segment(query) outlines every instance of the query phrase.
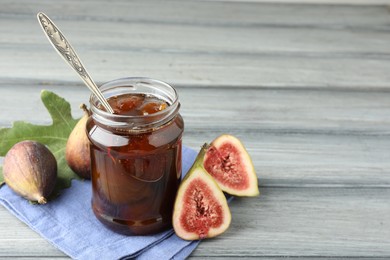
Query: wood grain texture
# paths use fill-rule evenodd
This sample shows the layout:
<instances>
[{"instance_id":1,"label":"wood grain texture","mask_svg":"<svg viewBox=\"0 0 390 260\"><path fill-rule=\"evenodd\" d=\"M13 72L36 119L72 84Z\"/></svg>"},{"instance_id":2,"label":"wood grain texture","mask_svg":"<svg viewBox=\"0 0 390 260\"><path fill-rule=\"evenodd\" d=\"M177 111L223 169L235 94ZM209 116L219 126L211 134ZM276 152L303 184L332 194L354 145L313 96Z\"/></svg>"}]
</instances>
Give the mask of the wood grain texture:
<instances>
[{"instance_id":1,"label":"wood grain texture","mask_svg":"<svg viewBox=\"0 0 390 260\"><path fill-rule=\"evenodd\" d=\"M158 2L120 1L114 5L102 1L91 9L92 2L88 1L51 5L46 1L35 3L28 1L4 1L0 16L0 26L1 44L0 55L5 58L0 60L3 75L19 78L74 81L78 78L58 58L36 24L35 13L43 9L53 18L71 41L94 77L100 82L131 75L152 77L179 84L243 86L325 87L367 87L388 88L390 64L388 43L390 39L388 26L390 19L386 6L343 6L335 8L331 5L277 5L273 4L218 2L172 2L162 5ZM36 69L30 69L33 62Z\"/></svg>"},{"instance_id":2,"label":"wood grain texture","mask_svg":"<svg viewBox=\"0 0 390 260\"><path fill-rule=\"evenodd\" d=\"M233 2L246 2L267 3L271 3L292 4L317 4L324 5L322 4L343 5L386 5L390 4L390 0L202 0L205 1L212 1Z\"/></svg>"},{"instance_id":3,"label":"wood grain texture","mask_svg":"<svg viewBox=\"0 0 390 260\"><path fill-rule=\"evenodd\" d=\"M243 141L252 157L262 186L346 186L351 187L372 186L390 187L390 130L390 92L371 91L288 89L271 89L253 88L241 89L239 93L235 88L202 88L177 86L182 105L181 112L185 122L184 144L196 150L205 142L209 142L222 133L230 133L236 135ZM87 88L81 85L69 85L65 82L45 83L7 80L7 88L0 88L0 101L2 108L1 125L10 126L15 119L40 124L51 124L46 110L40 100L40 89L51 90L70 101L75 119L83 114L78 105L88 102L89 93ZM16 92L19 93L17 98L6 98ZM12 105L16 103L24 103L24 106L16 107Z\"/></svg>"},{"instance_id":4,"label":"wood grain texture","mask_svg":"<svg viewBox=\"0 0 390 260\"><path fill-rule=\"evenodd\" d=\"M373 189L344 189L320 188L296 189L292 188L278 189L268 188L262 190L262 196L257 199L236 199L231 206L233 218L232 226L225 235L213 240L202 242L194 255L206 257L207 255L216 254L222 256L242 256L313 257L317 256L338 257L390 257L389 225L388 216L390 212L390 206L388 202L389 190Z\"/></svg>"},{"instance_id":5,"label":"wood grain texture","mask_svg":"<svg viewBox=\"0 0 390 260\"><path fill-rule=\"evenodd\" d=\"M390 259L390 135L390 27L389 2L385 0L361 1L334 1L286 0L270 3L266 0L240 1L91 1L21 1L1 0L0 19L0 127L9 127L14 120L24 120L38 124L50 124L50 119L40 100L40 89L50 89L70 101L75 118L83 114L78 108L80 103L88 103L89 91L81 84L77 75L59 58L42 33L35 16L38 11L46 12L69 38L91 74L100 83L124 76L147 76L163 80L175 86L179 92L185 124L184 144L195 149L223 133L234 134L242 140L251 155L259 180L261 197L235 200L231 203L233 219L230 229L220 237L202 242L190 257L196 259L282 259ZM67 257L0 206L0 259L67 259Z\"/></svg>"},{"instance_id":6,"label":"wood grain texture","mask_svg":"<svg viewBox=\"0 0 390 260\"><path fill-rule=\"evenodd\" d=\"M314 257L322 256L333 257L390 257L390 224L389 220L390 208L388 201L390 194L390 189L370 189L308 188L261 188L262 195L257 198L234 199L230 206L233 218L231 226L226 233L217 238L203 241L191 256L198 259L212 256L225 257ZM0 223L4 230L4 234L0 239L0 252L2 256L39 256L52 257L63 256L60 252L54 249L31 230L22 228L22 224L3 209L0 213Z\"/></svg>"}]
</instances>

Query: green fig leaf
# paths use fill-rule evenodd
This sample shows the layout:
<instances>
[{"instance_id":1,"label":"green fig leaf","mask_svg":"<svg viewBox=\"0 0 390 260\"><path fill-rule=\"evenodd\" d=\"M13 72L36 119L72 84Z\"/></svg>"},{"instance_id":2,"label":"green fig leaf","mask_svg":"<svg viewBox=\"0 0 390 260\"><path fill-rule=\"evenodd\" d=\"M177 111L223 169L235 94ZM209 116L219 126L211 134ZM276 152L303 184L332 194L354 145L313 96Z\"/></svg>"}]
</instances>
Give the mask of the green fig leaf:
<instances>
[{"instance_id":1,"label":"green fig leaf","mask_svg":"<svg viewBox=\"0 0 390 260\"><path fill-rule=\"evenodd\" d=\"M65 99L52 92L45 90L41 90L41 100L48 111L52 119L52 125L36 125L22 121L13 122L12 128L4 128L0 129L0 156L5 156L9 149L15 144L24 140L31 140L39 142L46 145L54 155L57 161L58 169L58 179L53 194L55 197L62 189L70 187L72 179L79 178L68 166L65 159L65 149L67 140L71 132L79 119L74 119L71 114L71 106ZM3 182L4 178L3 179L2 169L0 169L0 182Z\"/></svg>"}]
</instances>

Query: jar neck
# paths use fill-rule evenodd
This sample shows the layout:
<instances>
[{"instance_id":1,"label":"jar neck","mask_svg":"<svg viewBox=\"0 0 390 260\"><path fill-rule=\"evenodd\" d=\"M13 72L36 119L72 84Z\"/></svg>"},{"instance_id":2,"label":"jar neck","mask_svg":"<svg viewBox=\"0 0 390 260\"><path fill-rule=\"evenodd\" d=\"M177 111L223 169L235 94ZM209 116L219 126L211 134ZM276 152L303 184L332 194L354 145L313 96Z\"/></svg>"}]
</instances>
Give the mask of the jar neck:
<instances>
[{"instance_id":1,"label":"jar neck","mask_svg":"<svg viewBox=\"0 0 390 260\"><path fill-rule=\"evenodd\" d=\"M135 132L142 132L157 128L166 124L176 117L179 113L180 105L177 93L175 89L169 85L161 81L147 78L123 78L105 83L100 88L105 98L108 99L115 96L130 94L136 94L151 95L167 103L168 105L165 109L152 114L132 116L128 115L112 114L106 111L95 96L91 94L90 102L92 117L95 123L103 127L113 128L118 131Z\"/></svg>"}]
</instances>

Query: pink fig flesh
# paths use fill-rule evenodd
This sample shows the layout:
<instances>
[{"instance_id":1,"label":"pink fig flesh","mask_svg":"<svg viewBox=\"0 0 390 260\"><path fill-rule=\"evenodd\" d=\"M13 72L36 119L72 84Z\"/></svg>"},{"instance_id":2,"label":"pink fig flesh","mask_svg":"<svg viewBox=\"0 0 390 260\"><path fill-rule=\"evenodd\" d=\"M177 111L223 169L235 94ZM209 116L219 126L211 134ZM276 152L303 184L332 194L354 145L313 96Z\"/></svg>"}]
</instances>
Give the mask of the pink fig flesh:
<instances>
[{"instance_id":1,"label":"pink fig flesh","mask_svg":"<svg viewBox=\"0 0 390 260\"><path fill-rule=\"evenodd\" d=\"M192 167L187 175L183 180L179 188L175 203L173 217L173 226L177 235L183 239L188 240L194 240L214 237L221 234L227 230L231 222L231 215L226 198L214 180L204 169L201 165L202 159L204 155L204 150L202 149L200 155Z\"/></svg>"},{"instance_id":2,"label":"pink fig flesh","mask_svg":"<svg viewBox=\"0 0 390 260\"><path fill-rule=\"evenodd\" d=\"M207 150L204 157L203 165L205 169L215 180L222 190L232 195L241 196L255 196L259 195L258 183L256 174L250 157L242 143L235 137L231 135L222 135L217 138L206 148Z\"/></svg>"}]
</instances>

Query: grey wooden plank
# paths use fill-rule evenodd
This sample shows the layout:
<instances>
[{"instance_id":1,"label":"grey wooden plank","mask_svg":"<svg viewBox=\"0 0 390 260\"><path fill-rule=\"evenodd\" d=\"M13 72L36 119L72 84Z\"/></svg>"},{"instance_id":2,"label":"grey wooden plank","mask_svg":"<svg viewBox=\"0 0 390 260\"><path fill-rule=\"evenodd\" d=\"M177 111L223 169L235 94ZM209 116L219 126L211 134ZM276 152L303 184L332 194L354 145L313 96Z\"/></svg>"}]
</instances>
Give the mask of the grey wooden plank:
<instances>
[{"instance_id":1,"label":"grey wooden plank","mask_svg":"<svg viewBox=\"0 0 390 260\"><path fill-rule=\"evenodd\" d=\"M55 258L60 257L68 257L62 252L56 248L50 243L18 219L2 206L0 206L0 225L1 229L0 246L0 258L4 258L8 257L12 258L17 257L33 258L42 257L42 258L51 257Z\"/></svg>"},{"instance_id":2,"label":"grey wooden plank","mask_svg":"<svg viewBox=\"0 0 390 260\"><path fill-rule=\"evenodd\" d=\"M69 257L63 256L42 256L36 257L32 256L28 257L21 257L9 256L5 256L1 258L3 259L7 259L18 260L23 260L40 259L49 260L56 259L54 260L63 259L69 259Z\"/></svg>"},{"instance_id":3,"label":"grey wooden plank","mask_svg":"<svg viewBox=\"0 0 390 260\"><path fill-rule=\"evenodd\" d=\"M389 88L390 55L388 25L390 20L384 7L356 8L343 8L339 11L331 6L308 6L302 12L299 8L291 6L251 4L244 5L242 13L236 18L230 19L232 13L237 6L233 2L224 7L223 3L214 3L210 6L201 3L199 8L192 2L182 4L175 1L173 10L163 4L162 12L176 12L173 16L151 15L147 19L131 18L127 11L133 7L141 14L150 4L139 4L134 5L123 3L114 6L112 12L119 12L114 20L106 17L113 17L104 5L87 10L88 5L75 6L59 5L60 11L53 12L54 17L58 16L58 22L80 52L83 59L98 82L130 75L150 76L178 84L183 83L203 85L258 86L276 86L359 87L370 86L384 88ZM15 10L14 3L9 3L4 6L5 13L0 18L0 55L4 57L0 62L3 74L18 78L28 78L75 81L77 77L70 71L56 55L38 27L34 14L40 8L40 4L26 2L22 8L23 12ZM317 24L310 25L309 20L289 24L301 14ZM271 9L272 19L253 22ZM325 20L336 24L320 24L319 13L325 15ZM273 24L284 16L291 17L280 24ZM242 22L240 18L249 15L250 21ZM98 11L99 16L95 15L92 11ZM229 17L228 24L222 23ZM34 62L34 71L30 68ZM219 19L213 17L214 12ZM204 15L198 17L198 12Z\"/></svg>"},{"instance_id":4,"label":"grey wooden plank","mask_svg":"<svg viewBox=\"0 0 390 260\"><path fill-rule=\"evenodd\" d=\"M278 3L287 4L285 3L294 4L324 4L345 5L382 5L389 4L390 2L389 0L202 0L205 1L218 1L239 2L246 2L267 3Z\"/></svg>"},{"instance_id":5,"label":"grey wooden plank","mask_svg":"<svg viewBox=\"0 0 390 260\"><path fill-rule=\"evenodd\" d=\"M261 186L270 187L366 187L390 187L390 177L389 152L390 144L387 138L357 136L351 137L335 137L293 134L253 134L248 137L248 133L232 132L244 142L253 161ZM199 142L213 139L220 133L212 132L212 133L193 136L193 134L185 134L184 143L199 149Z\"/></svg>"},{"instance_id":6,"label":"grey wooden plank","mask_svg":"<svg viewBox=\"0 0 390 260\"><path fill-rule=\"evenodd\" d=\"M42 260L40 259L44 260L57 259L55 260L62 259L69 259L69 257L63 256L44 256L34 257L36 256L30 257L21 257L9 256L5 256L1 258L3 259L7 259L18 260L25 260L27 259Z\"/></svg>"},{"instance_id":7,"label":"grey wooden plank","mask_svg":"<svg viewBox=\"0 0 390 260\"><path fill-rule=\"evenodd\" d=\"M388 24L390 20L385 6L359 7L338 7L322 5L318 6L308 5L266 5L262 4L204 3L198 1L172 2L162 4L158 2L125 2L121 4L114 5L104 2L95 7L91 7L91 2L83 1L71 6L52 5L47 8L56 8L51 15L55 20L70 36L75 37L74 41L88 47L93 44L99 47L103 46L110 47L136 46L141 42L146 50L149 46L168 45L175 43L179 47L188 45L187 49L207 48L208 52L230 50L240 51L244 53L248 50L296 50L301 44L304 51L319 51L324 52L342 50L358 51L371 49L366 44L372 44L376 52L383 51L389 52L385 42L379 42L379 38L387 39ZM44 3L39 4L28 1L4 3L0 16L3 26L1 33L7 33L7 37L2 38L2 43L20 43L33 44L40 39L39 29L34 22L36 13L45 7ZM14 28L24 34L23 38L11 33ZM289 42L285 41L291 37L291 29L296 36ZM97 40L91 43L88 36L93 37ZM129 13L130 9L133 13L130 17Z\"/></svg>"},{"instance_id":8,"label":"grey wooden plank","mask_svg":"<svg viewBox=\"0 0 390 260\"><path fill-rule=\"evenodd\" d=\"M390 194L390 189L371 189L309 188L262 188L260 197L250 198L234 199L230 206L233 218L231 226L227 232L217 238L203 241L193 253L193 257L306 257L312 258L321 257L367 257L390 257L390 224L389 220L390 208L388 201ZM0 240L0 256L62 256L59 252L42 239L27 228L20 225L2 206L0 212L0 225L4 228Z\"/></svg>"},{"instance_id":9,"label":"grey wooden plank","mask_svg":"<svg viewBox=\"0 0 390 260\"><path fill-rule=\"evenodd\" d=\"M133 76L145 76L159 79L176 84L189 84L206 87L213 86L224 86L240 88L241 86L284 87L347 88L355 88L360 89L370 87L378 89L389 89L390 75L390 64L388 60L365 58L352 58L316 59L301 57L287 57L290 55L277 54L277 57L258 56L249 54L245 55L225 54L218 55L200 54L187 54L173 51L169 53L153 53L148 51L126 50L112 53L89 50L83 50L81 56L92 76L99 82L105 82L117 78ZM78 81L77 75L69 69L49 45L46 51L37 50L32 53L22 46L17 52L1 48L0 55L6 59L0 60L2 75L15 78L45 80ZM30 68L34 63L34 71ZM9 63L10 58L13 62Z\"/></svg>"},{"instance_id":10,"label":"grey wooden plank","mask_svg":"<svg viewBox=\"0 0 390 260\"><path fill-rule=\"evenodd\" d=\"M260 199L236 199L231 206L233 218L232 226L224 235L214 240L210 240L200 244L199 248L194 252L194 256L206 257L211 255L226 256L243 256L314 257L318 256L329 257L390 257L390 232L388 216L390 209L388 201L389 189L314 189L269 189L265 188Z\"/></svg>"},{"instance_id":11,"label":"grey wooden plank","mask_svg":"<svg viewBox=\"0 0 390 260\"><path fill-rule=\"evenodd\" d=\"M390 114L389 91L368 88L360 90L348 89L339 90L335 89L295 88L226 88L222 90L218 87L199 88L195 85L171 84L177 88L181 102L181 112L187 119L187 131L207 131L214 129L266 133L280 133L303 134L308 133L328 135L336 134L345 135L357 134L378 136L389 134ZM82 115L79 104L84 103L88 104L90 94L87 88L81 83L26 80L10 80L6 78L0 78L0 95L2 114L0 121L2 125L8 125L15 120L29 120L33 122L49 122L46 111L40 101L40 93L42 89L48 89L67 99L72 104L72 110L76 117ZM27 109L23 106L16 106L22 102L29 108Z\"/></svg>"},{"instance_id":12,"label":"grey wooden plank","mask_svg":"<svg viewBox=\"0 0 390 260\"><path fill-rule=\"evenodd\" d=\"M337 0L333 3L328 4L324 1L314 0L312 4L300 4L258 3L254 1L199 1L195 0L189 1L155 1L145 1L139 0L135 1L117 0L114 5L106 1L102 0L72 1L72 5L67 0L59 0L56 5L52 5L50 0L33 1L23 0L16 1L8 0L2 0L2 8L0 12L0 16L9 17L16 15L20 18L25 18L33 13L43 10L52 16L67 20L91 20L157 24L161 23L166 24L198 25L241 26L257 26L278 25L290 27L309 26L321 26L336 29L372 26L372 28L385 28L388 21L386 3L380 4L372 0L367 0L367 6L339 5L334 5L343 1ZM383 0L389 4L389 0Z\"/></svg>"},{"instance_id":13,"label":"grey wooden plank","mask_svg":"<svg viewBox=\"0 0 390 260\"><path fill-rule=\"evenodd\" d=\"M213 88L177 87L182 103L182 114L186 124L183 144L197 150L205 142L209 142L221 133L228 133L238 136L245 144L252 158L262 186L293 186L297 187L316 186L361 187L389 187L390 183L390 105L389 101L390 91L343 91L299 89L262 89L248 88L239 90ZM88 101L89 91L81 85L69 85L65 82L43 84L38 82L31 85L25 82L4 80L1 84L9 87L0 88L1 127L9 127L14 120L24 120L38 124L50 124L50 119L39 98L40 89L45 88L51 90L70 101L75 118L81 116L83 112L78 109L79 104ZM14 106L15 103L23 103L23 106ZM16 97L13 93L20 93Z\"/></svg>"}]
</instances>

